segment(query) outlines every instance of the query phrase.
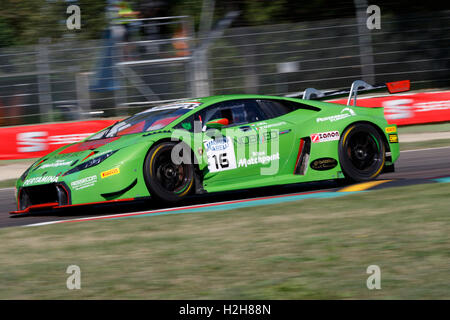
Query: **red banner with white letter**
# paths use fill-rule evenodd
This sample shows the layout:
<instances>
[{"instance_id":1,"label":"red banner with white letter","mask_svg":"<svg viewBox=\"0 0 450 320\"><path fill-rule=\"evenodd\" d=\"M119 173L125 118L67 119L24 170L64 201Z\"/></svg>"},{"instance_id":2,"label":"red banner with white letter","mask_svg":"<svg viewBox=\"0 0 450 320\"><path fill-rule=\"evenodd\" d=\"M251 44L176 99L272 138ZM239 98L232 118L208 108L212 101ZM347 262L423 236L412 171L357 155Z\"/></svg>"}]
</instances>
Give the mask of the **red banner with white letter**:
<instances>
[{"instance_id":1,"label":"red banner with white letter","mask_svg":"<svg viewBox=\"0 0 450 320\"><path fill-rule=\"evenodd\" d=\"M62 123L43 124L23 126L7 127L0 128L1 145L0 146L0 160L35 158L41 157L65 145L79 141L100 130L112 124L118 120L94 120L92 121L86 121Z\"/></svg>"},{"instance_id":2,"label":"red banner with white letter","mask_svg":"<svg viewBox=\"0 0 450 320\"><path fill-rule=\"evenodd\" d=\"M450 121L450 91L442 91L440 92L427 92L407 94L397 94L379 97L363 97L357 99L357 105L363 107L384 107L384 114L389 124L405 125L429 123ZM341 99L329 101L335 103L346 104L348 99Z\"/></svg>"}]
</instances>

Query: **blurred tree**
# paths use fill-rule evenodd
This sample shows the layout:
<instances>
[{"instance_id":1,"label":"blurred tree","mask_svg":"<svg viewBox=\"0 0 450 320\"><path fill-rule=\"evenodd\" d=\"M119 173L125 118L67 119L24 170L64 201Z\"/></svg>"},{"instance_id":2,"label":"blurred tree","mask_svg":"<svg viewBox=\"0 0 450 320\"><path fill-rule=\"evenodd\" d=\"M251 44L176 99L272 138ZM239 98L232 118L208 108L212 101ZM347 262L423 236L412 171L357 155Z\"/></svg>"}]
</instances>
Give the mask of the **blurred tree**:
<instances>
[{"instance_id":1,"label":"blurred tree","mask_svg":"<svg viewBox=\"0 0 450 320\"><path fill-rule=\"evenodd\" d=\"M82 37L88 39L92 39L99 38L103 30L107 27L108 23L105 13L108 2L107 0L78 0L77 2L81 9L82 21L82 27L80 31Z\"/></svg>"},{"instance_id":2,"label":"blurred tree","mask_svg":"<svg viewBox=\"0 0 450 320\"><path fill-rule=\"evenodd\" d=\"M57 39L66 36L74 36L84 39L101 38L101 32L107 25L105 10L109 0L2 0L0 14L0 46L35 44L42 37ZM354 0L331 1L327 0L215 0L214 23L232 9L241 11L239 18L235 20L233 26L249 26L266 24L274 24L348 17L355 17ZM197 30L199 25L202 8L203 0L129 0L134 9L138 10L149 5L160 6L165 9L157 14L159 15L186 15L192 16ZM380 6L382 14L401 15L407 13L450 9L450 1L440 2L417 0L368 0L369 4L375 4ZM67 30L65 23L67 17L66 8L71 4L78 4L81 9L82 30Z\"/></svg>"},{"instance_id":3,"label":"blurred tree","mask_svg":"<svg viewBox=\"0 0 450 320\"><path fill-rule=\"evenodd\" d=\"M244 17L250 24L254 25L263 24L272 21L277 20L282 16L285 11L285 8L288 3L288 0L277 0L273 1L251 1L245 2L243 8L245 13ZM278 19L273 19L277 17Z\"/></svg>"},{"instance_id":4,"label":"blurred tree","mask_svg":"<svg viewBox=\"0 0 450 320\"><path fill-rule=\"evenodd\" d=\"M4 47L9 46L13 44L14 31L1 17L0 20L0 47Z\"/></svg>"},{"instance_id":5,"label":"blurred tree","mask_svg":"<svg viewBox=\"0 0 450 320\"><path fill-rule=\"evenodd\" d=\"M2 0L0 14L0 46L34 44L38 42L41 37L56 39L69 35L74 35L84 39L99 38L103 29L107 24L105 17L105 9L107 4L107 0L78 0L74 1L54 0ZM81 19L82 25L81 30L68 30L66 27L66 20L69 15L66 12L67 7L72 4L80 5L81 11Z\"/></svg>"},{"instance_id":6,"label":"blurred tree","mask_svg":"<svg viewBox=\"0 0 450 320\"><path fill-rule=\"evenodd\" d=\"M33 28L35 22L33 18L39 10L39 1L2 0L2 8L0 11L0 21L7 25L7 28L11 31L3 34L2 44L8 44L6 45L27 43L26 38L24 42L22 39L27 30ZM41 4L45 2L43 0Z\"/></svg>"},{"instance_id":7,"label":"blurred tree","mask_svg":"<svg viewBox=\"0 0 450 320\"><path fill-rule=\"evenodd\" d=\"M224 16L227 11L236 10L242 11L240 17L234 22L233 26L250 26L266 24L274 24L338 18L355 17L355 11L354 0L342 0L338 1L326 0L219 0L215 0L215 21ZM414 12L435 11L450 10L450 1L442 2L434 2L419 0L369 0L368 5L375 4L381 7L382 14L400 15ZM170 3L170 10L171 15L189 15L193 17L196 25L198 27L202 6L203 0L172 0Z\"/></svg>"}]
</instances>

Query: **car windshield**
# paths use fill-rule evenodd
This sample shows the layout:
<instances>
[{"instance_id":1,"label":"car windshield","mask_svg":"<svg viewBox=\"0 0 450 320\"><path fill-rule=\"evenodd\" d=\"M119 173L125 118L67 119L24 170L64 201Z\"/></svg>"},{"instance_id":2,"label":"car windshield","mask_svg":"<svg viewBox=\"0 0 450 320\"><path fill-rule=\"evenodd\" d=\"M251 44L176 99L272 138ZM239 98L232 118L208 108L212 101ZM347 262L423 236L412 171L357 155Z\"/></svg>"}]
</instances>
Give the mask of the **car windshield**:
<instances>
[{"instance_id":1,"label":"car windshield","mask_svg":"<svg viewBox=\"0 0 450 320\"><path fill-rule=\"evenodd\" d=\"M154 107L146 110L119 122L108 128L99 132L88 139L89 140L93 140L113 137L156 130L162 129L181 116L201 104L197 102L185 102L183 103L179 103Z\"/></svg>"}]
</instances>

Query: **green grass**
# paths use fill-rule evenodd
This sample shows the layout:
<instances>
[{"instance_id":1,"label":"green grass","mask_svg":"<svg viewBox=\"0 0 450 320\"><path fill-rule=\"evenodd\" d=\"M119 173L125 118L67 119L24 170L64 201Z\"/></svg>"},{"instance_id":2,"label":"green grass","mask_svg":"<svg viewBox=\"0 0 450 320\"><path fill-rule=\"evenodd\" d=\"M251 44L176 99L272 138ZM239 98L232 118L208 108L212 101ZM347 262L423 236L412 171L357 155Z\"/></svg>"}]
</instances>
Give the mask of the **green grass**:
<instances>
[{"instance_id":1,"label":"green grass","mask_svg":"<svg viewBox=\"0 0 450 320\"><path fill-rule=\"evenodd\" d=\"M0 160L0 166L4 165L15 164L22 164L30 166L32 164L37 160L39 159L37 158L30 158L28 159L23 159L5 160Z\"/></svg>"},{"instance_id":2,"label":"green grass","mask_svg":"<svg viewBox=\"0 0 450 320\"><path fill-rule=\"evenodd\" d=\"M450 139L437 139L439 140L420 141L414 142L402 143L400 140L400 150L402 151L407 150L424 149L428 148L445 147L450 146Z\"/></svg>"},{"instance_id":3,"label":"green grass","mask_svg":"<svg viewBox=\"0 0 450 320\"><path fill-rule=\"evenodd\" d=\"M399 134L414 133L438 132L449 132L450 130L450 122L445 122L447 123L429 124L420 125L402 126L398 127L398 130Z\"/></svg>"},{"instance_id":4,"label":"green grass","mask_svg":"<svg viewBox=\"0 0 450 320\"><path fill-rule=\"evenodd\" d=\"M0 183L0 188L6 188L15 187L17 179L9 179L7 180L1 180Z\"/></svg>"},{"instance_id":5,"label":"green grass","mask_svg":"<svg viewBox=\"0 0 450 320\"><path fill-rule=\"evenodd\" d=\"M75 223L27 228L8 228L0 230L0 299L74 299L78 298L103 299L359 299L450 299L450 250L449 229L450 183L387 189L362 193L335 199L305 201L220 212L197 213ZM81 268L81 290L66 290L66 268L73 263ZM381 268L381 290L368 290L366 286L366 268L374 264Z\"/></svg>"}]
</instances>

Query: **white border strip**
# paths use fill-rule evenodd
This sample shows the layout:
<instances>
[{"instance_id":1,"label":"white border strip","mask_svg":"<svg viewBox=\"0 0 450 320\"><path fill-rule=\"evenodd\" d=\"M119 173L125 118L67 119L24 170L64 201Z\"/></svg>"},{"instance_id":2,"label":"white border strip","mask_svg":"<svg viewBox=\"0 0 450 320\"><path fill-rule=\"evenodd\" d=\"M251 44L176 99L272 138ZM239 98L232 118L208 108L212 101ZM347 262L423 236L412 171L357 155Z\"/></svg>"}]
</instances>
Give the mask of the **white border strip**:
<instances>
[{"instance_id":1,"label":"white border strip","mask_svg":"<svg viewBox=\"0 0 450 320\"><path fill-rule=\"evenodd\" d=\"M0 188L0 191L5 190L14 190L17 188L13 187L8 187L6 188Z\"/></svg>"},{"instance_id":2,"label":"white border strip","mask_svg":"<svg viewBox=\"0 0 450 320\"><path fill-rule=\"evenodd\" d=\"M29 227L56 224L67 222L92 221L98 220L102 220L110 218L118 218L123 217L145 215L155 213L171 212L175 212L181 210L185 210L201 208L212 208L223 205L237 203L243 203L256 201L261 200L277 198L287 198L296 196L328 192L329 192L335 188L329 188L325 189L302 192L298 192L268 196L248 198L246 199L238 199L218 202L202 203L198 204L179 207L174 207L150 210L139 211L135 212L129 212L116 214L96 216L92 216L81 218L71 219L67 219L37 223L26 225L22 225L22 227Z\"/></svg>"},{"instance_id":3,"label":"white border strip","mask_svg":"<svg viewBox=\"0 0 450 320\"><path fill-rule=\"evenodd\" d=\"M416 149L400 151L402 153L410 152L423 151L433 150L444 149L449 149L450 147L450 146L445 146L447 147L442 147L428 148Z\"/></svg>"}]
</instances>

